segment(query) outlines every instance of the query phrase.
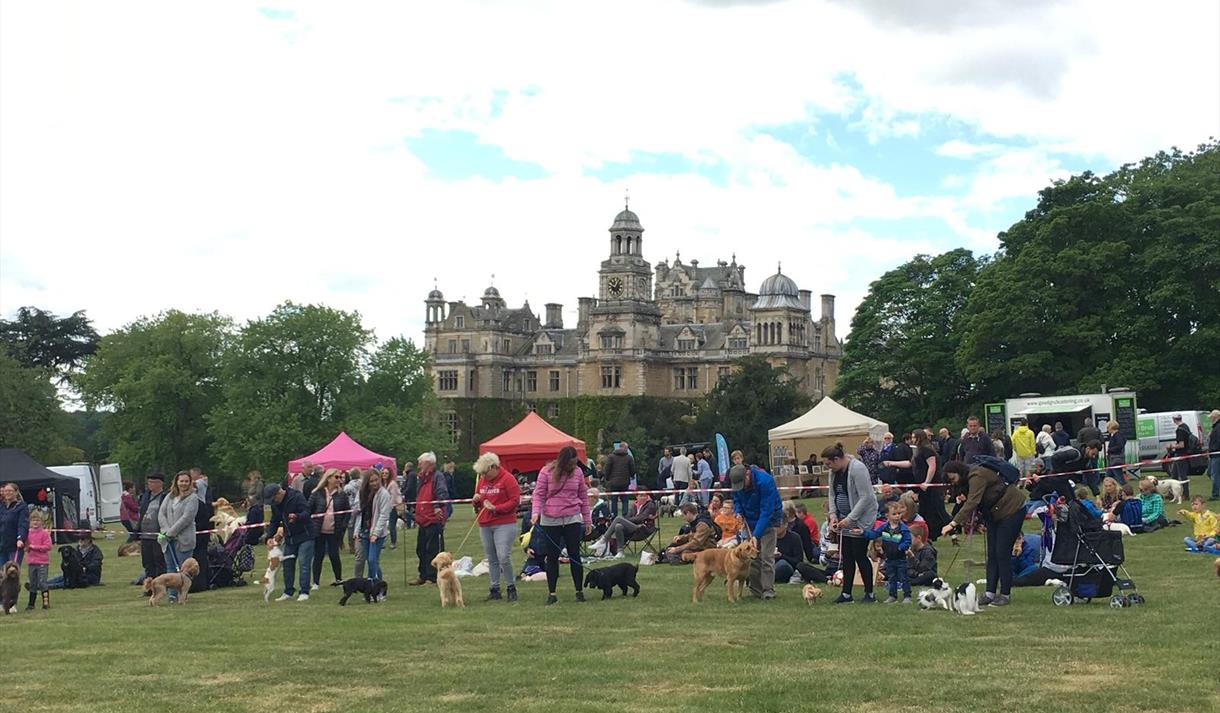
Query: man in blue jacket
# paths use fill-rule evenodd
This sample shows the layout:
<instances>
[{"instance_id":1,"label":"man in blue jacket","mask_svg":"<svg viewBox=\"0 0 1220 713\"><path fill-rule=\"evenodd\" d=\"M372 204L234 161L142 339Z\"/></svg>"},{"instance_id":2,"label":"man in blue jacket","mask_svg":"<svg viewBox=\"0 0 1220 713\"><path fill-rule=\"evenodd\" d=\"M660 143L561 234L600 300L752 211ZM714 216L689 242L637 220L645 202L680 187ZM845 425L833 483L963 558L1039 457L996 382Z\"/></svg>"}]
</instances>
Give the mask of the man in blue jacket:
<instances>
[{"instance_id":1,"label":"man in blue jacket","mask_svg":"<svg viewBox=\"0 0 1220 713\"><path fill-rule=\"evenodd\" d=\"M311 574L317 531L317 525L312 517L308 503L301 492L292 488L284 489L278 484L270 484L264 489L263 500L271 506L271 517L266 531L269 537L275 534L282 528L284 532L283 559L288 562L283 566L284 592L276 601L285 601L291 599L294 593L297 573L299 571L300 592L297 601L308 601L311 588ZM288 561L295 557L297 562Z\"/></svg>"},{"instance_id":2,"label":"man in blue jacket","mask_svg":"<svg viewBox=\"0 0 1220 713\"><path fill-rule=\"evenodd\" d=\"M751 564L748 582L750 593L765 600L774 599L774 557L777 539L777 529L783 516L781 499L772 475L756 466L740 467L744 458L740 451L734 451L732 457L735 467L730 469L730 481L735 512L743 517L758 549L758 555Z\"/></svg>"}]
</instances>

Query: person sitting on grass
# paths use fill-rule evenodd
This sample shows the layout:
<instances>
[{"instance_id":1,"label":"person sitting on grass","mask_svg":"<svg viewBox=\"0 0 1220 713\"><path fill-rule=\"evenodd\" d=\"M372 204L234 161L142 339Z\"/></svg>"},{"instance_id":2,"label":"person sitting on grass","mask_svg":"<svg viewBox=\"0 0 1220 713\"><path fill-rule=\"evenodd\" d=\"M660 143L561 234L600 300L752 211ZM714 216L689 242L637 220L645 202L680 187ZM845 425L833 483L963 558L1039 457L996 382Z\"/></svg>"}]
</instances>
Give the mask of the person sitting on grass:
<instances>
[{"instance_id":1,"label":"person sitting on grass","mask_svg":"<svg viewBox=\"0 0 1220 713\"><path fill-rule=\"evenodd\" d=\"M899 503L892 503L887 507L885 521L864 532L864 536L870 540L880 540L884 562L884 573L889 595L885 603L895 603L899 601L897 597L898 587L902 587L904 596L903 603L909 603L911 599L911 585L909 577L907 552L910 548L912 540L911 530L903 521L904 507Z\"/></svg>"},{"instance_id":2,"label":"person sitting on grass","mask_svg":"<svg viewBox=\"0 0 1220 713\"><path fill-rule=\"evenodd\" d=\"M721 538L718 544L719 547L729 547L734 546L740 542L744 524L740 516L734 513L732 501L725 501L713 520L721 532Z\"/></svg>"},{"instance_id":3,"label":"person sitting on grass","mask_svg":"<svg viewBox=\"0 0 1220 713\"><path fill-rule=\"evenodd\" d=\"M1140 499L1142 510L1141 518L1144 532L1151 532L1166 527L1170 524L1164 515L1163 498L1156 490L1154 482L1150 479L1145 478L1139 483Z\"/></svg>"},{"instance_id":4,"label":"person sitting on grass","mask_svg":"<svg viewBox=\"0 0 1220 713\"><path fill-rule=\"evenodd\" d=\"M1097 500L1097 504L1101 511L1108 513L1113 512L1114 506L1122 500L1122 494L1121 487L1118 481L1112 477L1107 476L1103 480L1101 486L1101 493Z\"/></svg>"},{"instance_id":5,"label":"person sitting on grass","mask_svg":"<svg viewBox=\"0 0 1220 713\"><path fill-rule=\"evenodd\" d=\"M101 585L103 555L100 549L94 544L91 532L87 529L80 532L77 548L80 555L81 568L78 588ZM48 583L48 589L63 589L66 585L66 574L61 574L50 579Z\"/></svg>"},{"instance_id":6,"label":"person sitting on grass","mask_svg":"<svg viewBox=\"0 0 1220 713\"><path fill-rule=\"evenodd\" d=\"M811 562L815 562L819 561L821 552L821 529L815 518L809 513L804 503L800 501L795 501L794 506L797 515L805 525L810 534L815 556L806 556Z\"/></svg>"},{"instance_id":7,"label":"person sitting on grass","mask_svg":"<svg viewBox=\"0 0 1220 713\"><path fill-rule=\"evenodd\" d=\"M911 586L929 586L937 576L937 552L934 546L928 542L926 534L922 531L911 530L912 540L908 556L908 578Z\"/></svg>"},{"instance_id":8,"label":"person sitting on grass","mask_svg":"<svg viewBox=\"0 0 1220 713\"><path fill-rule=\"evenodd\" d=\"M788 523L789 530L793 531L801 540L805 560L813 562L818 561L820 553L815 547L813 536L803 519L799 517L796 508L797 502L789 501L783 505L784 518Z\"/></svg>"},{"instance_id":9,"label":"person sitting on grass","mask_svg":"<svg viewBox=\"0 0 1220 713\"><path fill-rule=\"evenodd\" d=\"M1042 560L1041 535L1028 533L1014 541L1012 561L1012 571L1015 582L1020 578L1030 575L1039 569Z\"/></svg>"},{"instance_id":10,"label":"person sitting on grass","mask_svg":"<svg viewBox=\"0 0 1220 713\"><path fill-rule=\"evenodd\" d=\"M1185 544L1188 551L1193 552L1206 552L1210 554L1219 554L1217 537L1220 537L1220 518L1214 513L1206 509L1203 498L1195 495L1191 500L1191 510L1179 509L1180 513L1193 523L1193 535L1185 538Z\"/></svg>"},{"instance_id":11,"label":"person sitting on grass","mask_svg":"<svg viewBox=\"0 0 1220 713\"><path fill-rule=\"evenodd\" d=\"M898 489L887 483L881 483L878 487L877 502L878 500L878 512L886 512L890 503L898 502L903 494Z\"/></svg>"},{"instance_id":12,"label":"person sitting on grass","mask_svg":"<svg viewBox=\"0 0 1220 713\"><path fill-rule=\"evenodd\" d=\"M661 559L672 564L680 564L693 562L696 554L702 550L715 548L720 538L720 530L704 508L692 502L684 502L681 508L681 514L686 523L661 554Z\"/></svg>"},{"instance_id":13,"label":"person sitting on grass","mask_svg":"<svg viewBox=\"0 0 1220 713\"><path fill-rule=\"evenodd\" d=\"M917 531L922 532L926 542L930 539L928 524L923 517L918 514L918 496L913 491L907 491L901 495L897 502L901 507L902 521L910 530L913 536ZM878 512L886 512L884 509Z\"/></svg>"},{"instance_id":14,"label":"person sitting on grass","mask_svg":"<svg viewBox=\"0 0 1220 713\"><path fill-rule=\"evenodd\" d=\"M1087 486L1081 485L1075 489L1076 500L1082 507L1086 511L1095 518L1101 520L1103 513L1093 499L1092 493Z\"/></svg>"},{"instance_id":15,"label":"person sitting on grass","mask_svg":"<svg viewBox=\"0 0 1220 713\"><path fill-rule=\"evenodd\" d=\"M828 580L829 574L804 560L804 550L799 536L794 530L792 521L784 519L777 530L776 548L774 558L775 582L797 584L812 582L823 583Z\"/></svg>"}]
</instances>

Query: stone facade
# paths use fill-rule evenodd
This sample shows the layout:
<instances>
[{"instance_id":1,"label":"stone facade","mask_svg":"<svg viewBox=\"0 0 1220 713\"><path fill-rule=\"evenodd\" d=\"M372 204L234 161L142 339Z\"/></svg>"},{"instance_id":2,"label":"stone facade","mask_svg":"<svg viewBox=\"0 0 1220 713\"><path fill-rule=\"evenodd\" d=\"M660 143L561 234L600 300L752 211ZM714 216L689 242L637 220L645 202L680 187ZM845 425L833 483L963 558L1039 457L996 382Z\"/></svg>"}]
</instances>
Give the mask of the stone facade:
<instances>
[{"instance_id":1,"label":"stone facade","mask_svg":"<svg viewBox=\"0 0 1220 713\"><path fill-rule=\"evenodd\" d=\"M528 303L510 309L495 287L488 287L478 305L446 301L437 288L426 299L425 345L434 358L431 369L435 391L441 398L559 398L583 395L647 395L691 398L704 395L745 355L759 355L775 366L784 366L814 399L833 391L842 351L835 336L834 295L822 295L818 319L811 314L811 290L802 290L781 270L764 280L757 294L746 291L744 265L719 260L714 267L701 267L696 259L683 264L680 254L653 267L643 258L642 227L636 214L626 208L616 216L610 230L609 256L599 267L599 297L580 297L576 327L564 328L560 304L546 304L544 320L534 314Z\"/></svg>"}]
</instances>

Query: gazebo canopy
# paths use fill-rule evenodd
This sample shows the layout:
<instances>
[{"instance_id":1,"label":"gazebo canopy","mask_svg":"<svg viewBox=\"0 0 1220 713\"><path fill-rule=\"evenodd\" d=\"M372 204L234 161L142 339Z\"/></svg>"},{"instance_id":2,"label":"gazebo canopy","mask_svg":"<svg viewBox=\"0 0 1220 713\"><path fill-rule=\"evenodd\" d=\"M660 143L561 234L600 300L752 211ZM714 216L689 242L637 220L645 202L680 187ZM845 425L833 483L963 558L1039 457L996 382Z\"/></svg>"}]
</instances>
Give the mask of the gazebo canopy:
<instances>
[{"instance_id":1,"label":"gazebo canopy","mask_svg":"<svg viewBox=\"0 0 1220 713\"><path fill-rule=\"evenodd\" d=\"M824 397L814 408L794 420L769 430L767 435L771 441L783 439L802 439L863 434L870 434L878 441L888 429L887 424L876 419L854 412L838 403L829 397Z\"/></svg>"},{"instance_id":2,"label":"gazebo canopy","mask_svg":"<svg viewBox=\"0 0 1220 713\"><path fill-rule=\"evenodd\" d=\"M80 481L75 478L58 474L48 469L23 451L15 448L0 449L0 483L13 482L18 488L22 497L29 505L52 508L55 528L73 529L83 525L78 521L79 515ZM75 535L68 537L58 532L55 538L56 543L75 539ZM53 502L38 498L40 492L46 494L49 490Z\"/></svg>"},{"instance_id":3,"label":"gazebo canopy","mask_svg":"<svg viewBox=\"0 0 1220 713\"><path fill-rule=\"evenodd\" d=\"M397 475L396 461L394 457L378 454L362 446L343 431L328 444L313 454L295 459L288 462L288 473L299 473L305 461L328 468L348 469L353 468L368 468L380 463L389 469L392 474Z\"/></svg>"},{"instance_id":4,"label":"gazebo canopy","mask_svg":"<svg viewBox=\"0 0 1220 713\"><path fill-rule=\"evenodd\" d=\"M548 462L554 459L562 447L572 445L583 462L586 457L586 446L584 442L554 427L534 412L530 412L519 422L511 428L480 445L479 454L494 452L499 458L503 467L510 470L515 469L521 472L537 471Z\"/></svg>"}]
</instances>

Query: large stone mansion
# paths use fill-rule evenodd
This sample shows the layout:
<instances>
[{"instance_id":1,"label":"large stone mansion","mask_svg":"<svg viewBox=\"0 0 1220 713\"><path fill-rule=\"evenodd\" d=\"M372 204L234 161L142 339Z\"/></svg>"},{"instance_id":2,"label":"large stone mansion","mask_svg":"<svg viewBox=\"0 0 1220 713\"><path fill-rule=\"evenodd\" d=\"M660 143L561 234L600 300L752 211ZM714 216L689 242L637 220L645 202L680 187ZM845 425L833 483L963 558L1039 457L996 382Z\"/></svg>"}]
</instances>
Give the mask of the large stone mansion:
<instances>
[{"instance_id":1,"label":"large stone mansion","mask_svg":"<svg viewBox=\"0 0 1220 713\"><path fill-rule=\"evenodd\" d=\"M486 289L479 305L446 301L437 288L426 299L425 345L434 359L431 368L435 391L441 398L511 398L524 400L592 395L647 395L690 398L703 395L732 370L733 361L747 355L760 355L773 365L784 366L814 399L833 391L842 351L835 334L834 295L821 294L820 316L815 319L811 310L811 290L802 290L781 270L763 281L757 295L746 290L745 267L734 260L702 268L696 259L684 264L679 256L652 267L643 257L642 228L636 213L624 208L610 226L609 257L600 264L598 297L580 297L577 325L565 329L561 304L546 304L544 321L533 313L528 303L511 309L494 286Z\"/></svg>"}]
</instances>

